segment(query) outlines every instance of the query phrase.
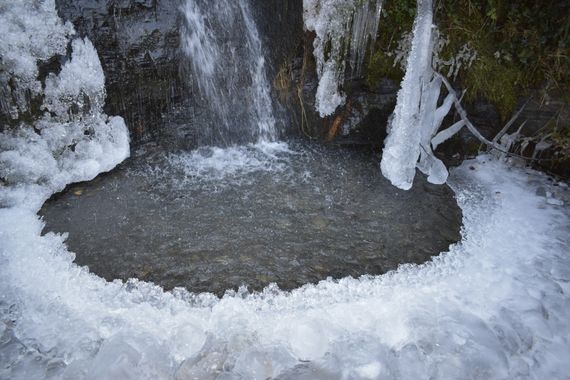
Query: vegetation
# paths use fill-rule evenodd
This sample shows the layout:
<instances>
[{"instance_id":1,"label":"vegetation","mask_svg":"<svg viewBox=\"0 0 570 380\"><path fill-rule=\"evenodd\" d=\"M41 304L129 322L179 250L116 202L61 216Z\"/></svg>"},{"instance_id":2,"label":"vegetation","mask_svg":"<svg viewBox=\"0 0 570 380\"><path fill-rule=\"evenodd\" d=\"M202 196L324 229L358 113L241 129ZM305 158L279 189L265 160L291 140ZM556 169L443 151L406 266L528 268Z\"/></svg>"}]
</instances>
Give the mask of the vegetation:
<instances>
[{"instance_id":1,"label":"vegetation","mask_svg":"<svg viewBox=\"0 0 570 380\"><path fill-rule=\"evenodd\" d=\"M563 108L567 108L570 103L570 2L563 0L544 2L525 0L513 2L506 0L440 0L436 2L435 18L441 37L446 40L439 54L442 60L451 60L466 45L476 53L476 58L468 69L464 64L454 79L456 87L466 89L465 100L472 101L478 98L485 98L495 105L503 120L507 120L514 111L521 98L533 95L540 101L552 96L564 100ZM394 53L403 37L412 29L416 8L416 0L387 1L377 41L369 66L367 80L371 85L383 76L398 80L404 75L400 65L394 64ZM556 118L542 129L536 139L542 141L546 135L557 150L560 158L569 158L570 134L568 125Z\"/></svg>"}]
</instances>

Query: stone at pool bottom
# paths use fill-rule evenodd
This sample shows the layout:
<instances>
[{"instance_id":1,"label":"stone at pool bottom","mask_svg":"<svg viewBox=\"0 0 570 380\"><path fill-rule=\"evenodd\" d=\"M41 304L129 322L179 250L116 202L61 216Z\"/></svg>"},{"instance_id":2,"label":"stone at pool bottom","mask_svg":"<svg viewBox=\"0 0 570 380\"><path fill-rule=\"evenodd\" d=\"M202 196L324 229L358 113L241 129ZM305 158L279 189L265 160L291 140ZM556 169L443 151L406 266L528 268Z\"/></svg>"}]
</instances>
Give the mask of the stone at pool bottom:
<instances>
[{"instance_id":1,"label":"stone at pool bottom","mask_svg":"<svg viewBox=\"0 0 570 380\"><path fill-rule=\"evenodd\" d=\"M273 282L288 290L324 279L385 273L403 263L422 263L443 251L460 238L461 212L449 187L429 184L419 173L411 191L394 189L379 173L378 156L369 150L320 146L294 142L289 145L296 154L278 154L276 158L268 158L254 148L238 148L245 156L231 157L227 163L234 163L239 157L252 159L245 173L238 171L221 178L220 173L202 166L202 172L197 173L194 160L185 165L181 155L144 150L112 172L102 175L90 182L72 185L46 203L41 212L47 225L44 231L69 232L68 245L76 255L76 262L108 280L135 278L153 282L166 288L184 287L193 292L209 291L221 296L227 290L244 284L257 291ZM272 170L254 170L260 162Z\"/></svg>"}]
</instances>

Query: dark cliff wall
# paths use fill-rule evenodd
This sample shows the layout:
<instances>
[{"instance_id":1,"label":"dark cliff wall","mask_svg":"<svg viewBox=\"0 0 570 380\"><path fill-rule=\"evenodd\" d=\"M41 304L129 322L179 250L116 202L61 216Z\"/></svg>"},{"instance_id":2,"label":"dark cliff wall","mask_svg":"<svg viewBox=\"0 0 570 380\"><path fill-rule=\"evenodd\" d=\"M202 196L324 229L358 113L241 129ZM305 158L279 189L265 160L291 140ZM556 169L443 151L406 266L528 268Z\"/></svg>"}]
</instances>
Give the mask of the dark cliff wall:
<instances>
[{"instance_id":1,"label":"dark cliff wall","mask_svg":"<svg viewBox=\"0 0 570 380\"><path fill-rule=\"evenodd\" d=\"M136 142L157 134L161 124L161 115L173 104L179 102L187 91L179 71L180 49L180 40L178 30L180 0L57 0L56 4L60 17L73 23L80 36L87 36L94 44L98 52L106 77L107 100L106 110L109 114L124 116L131 133L132 140Z\"/></svg>"},{"instance_id":2,"label":"dark cliff wall","mask_svg":"<svg viewBox=\"0 0 570 380\"><path fill-rule=\"evenodd\" d=\"M55 0L60 17L72 22L80 35L89 37L98 51L106 77L107 99L106 110L109 114L124 116L134 143L158 137L173 120L192 118L192 112L185 112L183 108L192 108L192 89L188 79L189 63L180 48L180 26L183 18L180 10L183 0ZM294 56L302 37L302 0L266 0L251 2L252 7L268 57L270 79L274 78L282 62L289 60ZM175 120L170 128L176 128ZM172 135L171 131L166 131L166 135ZM192 135L184 132L184 136Z\"/></svg>"}]
</instances>

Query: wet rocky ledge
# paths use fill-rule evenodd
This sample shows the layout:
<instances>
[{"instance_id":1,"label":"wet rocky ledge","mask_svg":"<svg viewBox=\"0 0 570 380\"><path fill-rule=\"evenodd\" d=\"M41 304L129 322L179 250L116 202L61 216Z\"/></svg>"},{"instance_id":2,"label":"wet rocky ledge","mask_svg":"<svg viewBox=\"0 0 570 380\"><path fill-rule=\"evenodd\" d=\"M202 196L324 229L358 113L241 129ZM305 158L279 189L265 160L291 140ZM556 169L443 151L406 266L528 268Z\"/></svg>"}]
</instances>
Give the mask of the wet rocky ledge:
<instances>
[{"instance_id":1,"label":"wet rocky ledge","mask_svg":"<svg viewBox=\"0 0 570 380\"><path fill-rule=\"evenodd\" d=\"M244 285L258 291L272 282L287 290L328 278L382 274L404 263L422 263L444 251L460 238L461 213L450 187L430 184L419 174L412 189L406 192L395 188L379 173L378 154L370 149L312 145L305 142L291 142L287 151L268 151L254 146L222 149L204 148L195 152L164 152L162 148L146 146L114 171L101 175L92 181L73 185L50 199L40 211L47 225L43 231L68 232L67 244L76 255L76 262L108 280L136 278L153 282L166 288L184 287L193 292L212 292L220 296L227 290Z\"/></svg>"}]
</instances>

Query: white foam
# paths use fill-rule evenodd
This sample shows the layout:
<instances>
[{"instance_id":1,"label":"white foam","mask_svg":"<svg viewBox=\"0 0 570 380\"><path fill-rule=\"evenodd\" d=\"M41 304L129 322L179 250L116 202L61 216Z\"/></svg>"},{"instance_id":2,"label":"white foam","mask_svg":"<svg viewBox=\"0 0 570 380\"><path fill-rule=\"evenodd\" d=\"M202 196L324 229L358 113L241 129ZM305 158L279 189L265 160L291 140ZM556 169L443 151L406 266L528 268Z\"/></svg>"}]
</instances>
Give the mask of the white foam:
<instances>
[{"instance_id":1,"label":"white foam","mask_svg":"<svg viewBox=\"0 0 570 380\"><path fill-rule=\"evenodd\" d=\"M192 181L200 180L217 181L230 178L239 179L249 174L260 171L269 172L279 172L285 170L289 155L294 154L284 142L269 142L263 141L258 143L245 146L235 146L227 148L213 147L202 147L190 152L183 152L169 155L169 160L171 164L182 170L185 179Z\"/></svg>"}]
</instances>

